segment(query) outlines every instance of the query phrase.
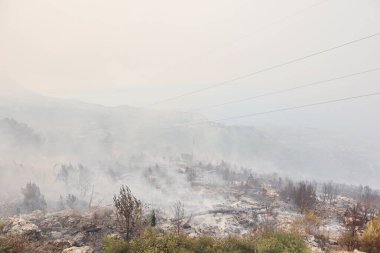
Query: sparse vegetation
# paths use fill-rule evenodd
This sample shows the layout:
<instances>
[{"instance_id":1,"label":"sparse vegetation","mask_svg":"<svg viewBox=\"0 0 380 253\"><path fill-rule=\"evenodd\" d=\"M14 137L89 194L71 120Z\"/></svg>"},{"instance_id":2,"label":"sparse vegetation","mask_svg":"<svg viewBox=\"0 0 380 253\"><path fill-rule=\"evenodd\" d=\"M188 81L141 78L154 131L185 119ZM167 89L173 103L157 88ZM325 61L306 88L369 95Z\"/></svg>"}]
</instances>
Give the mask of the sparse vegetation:
<instances>
[{"instance_id":1,"label":"sparse vegetation","mask_svg":"<svg viewBox=\"0 0 380 253\"><path fill-rule=\"evenodd\" d=\"M316 188L313 184L305 182L301 182L296 185L291 181L288 181L288 183L281 192L280 194L285 200L292 201L297 207L300 211L302 213L304 213L310 210L312 210L317 202L316 192Z\"/></svg>"},{"instance_id":2,"label":"sparse vegetation","mask_svg":"<svg viewBox=\"0 0 380 253\"><path fill-rule=\"evenodd\" d=\"M68 194L67 198L66 199L66 205L71 209L75 208L77 205L78 199L75 195L71 194Z\"/></svg>"},{"instance_id":3,"label":"sparse vegetation","mask_svg":"<svg viewBox=\"0 0 380 253\"><path fill-rule=\"evenodd\" d=\"M371 220L368 223L367 221L369 217L368 208L363 206L359 203L358 203L353 206L348 208L345 212L343 218L343 222L346 226L346 230L341 236L338 242L341 247L348 250L361 249L366 252L373 253L380 253L380 216ZM373 213L377 213L377 209L373 209Z\"/></svg>"},{"instance_id":4,"label":"sparse vegetation","mask_svg":"<svg viewBox=\"0 0 380 253\"><path fill-rule=\"evenodd\" d=\"M303 213L312 209L315 205L317 201L316 197L316 193L315 186L309 183L301 182L295 189L294 204L299 208L301 213Z\"/></svg>"},{"instance_id":5,"label":"sparse vegetation","mask_svg":"<svg viewBox=\"0 0 380 253\"><path fill-rule=\"evenodd\" d=\"M152 210L152 211L148 218L148 223L151 227L155 227L157 223L157 221L156 214L154 210Z\"/></svg>"},{"instance_id":6,"label":"sparse vegetation","mask_svg":"<svg viewBox=\"0 0 380 253\"><path fill-rule=\"evenodd\" d=\"M129 252L133 253L138 252L159 252L176 253L180 252L193 253L228 253L232 252L241 253L250 253L254 252L261 253L305 253L310 252L302 238L297 235L281 232L276 232L272 231L261 234L256 237L240 237L232 236L224 238L216 238L208 236L201 236L193 238L183 234L179 235L173 234L163 234L156 230L152 229L147 229L143 235L135 238L126 244L124 241L113 238L106 238L105 243L105 253L113 252L118 253Z\"/></svg>"},{"instance_id":7,"label":"sparse vegetation","mask_svg":"<svg viewBox=\"0 0 380 253\"><path fill-rule=\"evenodd\" d=\"M128 249L126 242L122 240L115 238L111 236L108 236L104 238L104 253L125 253L129 252Z\"/></svg>"},{"instance_id":8,"label":"sparse vegetation","mask_svg":"<svg viewBox=\"0 0 380 253\"><path fill-rule=\"evenodd\" d=\"M0 222L0 235L1 235L5 226L5 221L4 223L1 219Z\"/></svg>"},{"instance_id":9,"label":"sparse vegetation","mask_svg":"<svg viewBox=\"0 0 380 253\"><path fill-rule=\"evenodd\" d=\"M364 222L366 223L375 218L380 205L380 199L377 193L370 188L369 186L365 186L364 188L360 189L359 198L358 197L358 202L360 205L362 212Z\"/></svg>"},{"instance_id":10,"label":"sparse vegetation","mask_svg":"<svg viewBox=\"0 0 380 253\"><path fill-rule=\"evenodd\" d=\"M359 203L351 207L347 208L343 216L343 223L346 227L349 232L353 235L358 232L362 230L366 224L366 217L362 207Z\"/></svg>"},{"instance_id":11,"label":"sparse vegetation","mask_svg":"<svg viewBox=\"0 0 380 253\"><path fill-rule=\"evenodd\" d=\"M75 191L75 195L82 199L86 199L91 194L92 184L92 178L90 170L86 167L81 164L74 166L71 164L62 164L56 176L57 180L58 180L65 184L66 188L71 192Z\"/></svg>"},{"instance_id":12,"label":"sparse vegetation","mask_svg":"<svg viewBox=\"0 0 380 253\"><path fill-rule=\"evenodd\" d=\"M319 235L319 228L321 224L321 218L316 215L316 213L310 210L304 214L302 218L297 219L293 222L291 230L295 233L309 234L314 235Z\"/></svg>"},{"instance_id":13,"label":"sparse vegetation","mask_svg":"<svg viewBox=\"0 0 380 253\"><path fill-rule=\"evenodd\" d=\"M331 182L330 182L322 185L322 198L323 202L327 202L330 204L334 203L334 202L336 199L338 192L338 190L336 186Z\"/></svg>"},{"instance_id":14,"label":"sparse vegetation","mask_svg":"<svg viewBox=\"0 0 380 253\"><path fill-rule=\"evenodd\" d=\"M37 210L45 210L47 206L47 204L43 195L41 194L40 189L36 184L29 182L31 183L27 183L26 187L22 189L22 193L24 197L23 202L23 204L25 208L28 212L31 212Z\"/></svg>"},{"instance_id":15,"label":"sparse vegetation","mask_svg":"<svg viewBox=\"0 0 380 253\"><path fill-rule=\"evenodd\" d=\"M305 228L306 232L309 234L315 235L318 234L318 231L321 225L321 218L313 211L309 210L304 216L303 221Z\"/></svg>"},{"instance_id":16,"label":"sparse vegetation","mask_svg":"<svg viewBox=\"0 0 380 253\"><path fill-rule=\"evenodd\" d=\"M181 201L178 201L174 203L172 207L173 211L173 220L174 222L177 235L179 235L181 230L181 225L182 227L183 221L185 216L184 205Z\"/></svg>"},{"instance_id":17,"label":"sparse vegetation","mask_svg":"<svg viewBox=\"0 0 380 253\"><path fill-rule=\"evenodd\" d=\"M8 236L6 237L0 237L0 253L19 253L26 252L27 244L27 243L23 238L15 236Z\"/></svg>"},{"instance_id":18,"label":"sparse vegetation","mask_svg":"<svg viewBox=\"0 0 380 253\"><path fill-rule=\"evenodd\" d=\"M212 209L195 211L185 220L184 202L178 201L173 204L171 210L158 208L152 205L148 211L149 203L144 211L142 202L135 197L127 186L121 186L119 194L114 195L114 216L111 209L103 207L80 209L89 206L73 194L60 198L58 204L62 209L71 208L62 212L56 217L46 223L44 212L34 212L31 221L14 222L16 230L23 226L38 230L43 236L50 235L51 225L60 232L54 234L65 233L73 239L81 238L98 252L103 251L107 253L160 252L201 253L247 252L264 253L289 252L311 252L306 245L310 244L326 252L337 249L353 250L355 249L364 250L370 253L377 253L377 231L378 221L366 222L378 213L376 192L365 187L361 188L339 185L339 196L336 195L338 186L333 183L321 184L306 182L294 182L288 179L281 180L276 174L264 175L253 175L251 171L243 168L234 171L226 163L215 165L211 164L203 165L205 172L197 167L197 179L192 187L207 187L209 194L220 187L229 187L224 192L227 197L225 202L238 201L237 206L223 206ZM153 185L160 187L164 178L172 176L156 166L142 175ZM331 235L326 226L331 218L347 228L338 241L338 246L334 244L338 234ZM54 241L49 244L41 243L37 237L29 241L44 249L53 248L59 252L70 244L66 242L56 245ZM203 173L212 173L223 182L217 185L204 179ZM0 252L12 252L14 238L9 237ZM31 184L27 188L38 196L42 195L37 185ZM218 224L213 227L206 223L212 215ZM221 175L228 170L229 180L223 180ZM353 197L345 197L355 192L351 189L362 189ZM177 170L185 180L188 179L183 170ZM243 229L252 232L241 237ZM291 216L284 217L284 212L293 212ZM317 200L316 191L318 187L318 192L321 202ZM232 215L234 219L229 221L226 215ZM279 228L287 228L286 232L282 232ZM201 225L198 220L207 221ZM5 231L10 231L8 224ZM334 215L337 210L340 216ZM7 238L11 234L4 234ZM230 235L225 238L226 232Z\"/></svg>"},{"instance_id":19,"label":"sparse vegetation","mask_svg":"<svg viewBox=\"0 0 380 253\"><path fill-rule=\"evenodd\" d=\"M310 252L310 251L302 238L296 234L287 233L283 232L275 232L271 231L273 232L268 232L260 236L256 244L256 252L259 253L306 253Z\"/></svg>"},{"instance_id":20,"label":"sparse vegetation","mask_svg":"<svg viewBox=\"0 0 380 253\"><path fill-rule=\"evenodd\" d=\"M375 219L369 222L368 226L365 230L363 234L360 238L361 249L369 253L380 253L380 216Z\"/></svg>"},{"instance_id":21,"label":"sparse vegetation","mask_svg":"<svg viewBox=\"0 0 380 253\"><path fill-rule=\"evenodd\" d=\"M338 240L338 243L341 248L347 250L353 250L358 248L359 244L359 237L357 232L351 233L353 232L347 231L345 233L344 231Z\"/></svg>"}]
</instances>

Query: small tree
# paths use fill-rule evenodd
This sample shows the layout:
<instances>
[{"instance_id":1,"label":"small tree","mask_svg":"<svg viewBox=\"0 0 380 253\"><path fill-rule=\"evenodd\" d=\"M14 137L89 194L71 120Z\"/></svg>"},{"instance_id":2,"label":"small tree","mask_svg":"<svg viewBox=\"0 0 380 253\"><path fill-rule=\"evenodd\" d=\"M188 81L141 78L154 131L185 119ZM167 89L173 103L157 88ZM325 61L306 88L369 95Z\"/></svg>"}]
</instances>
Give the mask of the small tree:
<instances>
[{"instance_id":1,"label":"small tree","mask_svg":"<svg viewBox=\"0 0 380 253\"><path fill-rule=\"evenodd\" d=\"M67 198L66 199L66 205L71 209L75 208L77 205L78 199L75 195L71 194L68 194Z\"/></svg>"},{"instance_id":2,"label":"small tree","mask_svg":"<svg viewBox=\"0 0 380 253\"><path fill-rule=\"evenodd\" d=\"M312 184L301 182L303 183L299 183L299 184L296 188L294 199L294 202L299 209L300 209L301 213L303 213L313 208L317 201L316 196L316 192L315 188Z\"/></svg>"},{"instance_id":3,"label":"small tree","mask_svg":"<svg viewBox=\"0 0 380 253\"><path fill-rule=\"evenodd\" d=\"M358 231L362 231L366 224L366 217L362 207L359 203L353 206L348 208L347 208L343 216L343 222L345 226L350 233L351 235L355 235Z\"/></svg>"},{"instance_id":4,"label":"small tree","mask_svg":"<svg viewBox=\"0 0 380 253\"><path fill-rule=\"evenodd\" d=\"M328 202L331 204L336 200L337 192L337 187L335 187L333 183L330 182L328 183L323 184L322 189L322 194L323 192L322 198L324 203Z\"/></svg>"},{"instance_id":5,"label":"small tree","mask_svg":"<svg viewBox=\"0 0 380 253\"><path fill-rule=\"evenodd\" d=\"M40 189L36 184L29 182L24 189L23 187L22 189L22 193L24 197L23 203L27 211L31 212L37 210L45 210L47 206L47 204L43 195L41 194Z\"/></svg>"},{"instance_id":6,"label":"small tree","mask_svg":"<svg viewBox=\"0 0 380 253\"><path fill-rule=\"evenodd\" d=\"M65 203L63 198L62 195L60 195L58 203L58 209L60 210L64 210L65 208Z\"/></svg>"},{"instance_id":7,"label":"small tree","mask_svg":"<svg viewBox=\"0 0 380 253\"><path fill-rule=\"evenodd\" d=\"M193 184L197 177L197 173L195 169L195 168L190 167L186 167L185 171L187 179L191 184Z\"/></svg>"},{"instance_id":8,"label":"small tree","mask_svg":"<svg viewBox=\"0 0 380 253\"><path fill-rule=\"evenodd\" d=\"M317 202L316 191L316 187L312 183L304 182L299 183L296 185L290 180L288 180L288 182L284 187L280 193L280 196L287 201L291 201L297 206L301 213L304 213L313 208Z\"/></svg>"},{"instance_id":9,"label":"small tree","mask_svg":"<svg viewBox=\"0 0 380 253\"><path fill-rule=\"evenodd\" d=\"M142 206L141 201L136 198L131 192L128 186L121 186L119 195L114 195L113 201L115 206L118 219L122 224L123 229L127 240L130 239L131 235L134 233L141 222L142 210Z\"/></svg>"},{"instance_id":10,"label":"small tree","mask_svg":"<svg viewBox=\"0 0 380 253\"><path fill-rule=\"evenodd\" d=\"M174 203L172 207L174 216L174 222L176 230L177 235L181 234L180 233L180 231L185 215L184 208L184 204L180 201L178 201Z\"/></svg>"},{"instance_id":11,"label":"small tree","mask_svg":"<svg viewBox=\"0 0 380 253\"><path fill-rule=\"evenodd\" d=\"M365 222L369 222L371 220L375 218L378 211L378 207L379 203L378 204L379 197L376 192L372 190L369 186L365 186L363 189L358 201L361 205L363 212L365 220Z\"/></svg>"},{"instance_id":12,"label":"small tree","mask_svg":"<svg viewBox=\"0 0 380 253\"><path fill-rule=\"evenodd\" d=\"M346 231L342 234L338 241L339 244L343 247L348 250L353 250L359 247L359 232L362 231L366 223L365 215L364 214L362 208L360 204L357 204L353 206L348 208L347 209L343 215L343 223L346 227Z\"/></svg>"},{"instance_id":13,"label":"small tree","mask_svg":"<svg viewBox=\"0 0 380 253\"><path fill-rule=\"evenodd\" d=\"M156 225L156 215L154 210L152 210L150 222L152 224L149 224L153 227L157 226Z\"/></svg>"},{"instance_id":14,"label":"small tree","mask_svg":"<svg viewBox=\"0 0 380 253\"><path fill-rule=\"evenodd\" d=\"M295 194L296 190L294 183L291 180L287 179L286 185L283 186L280 192L280 197L286 201L288 202L289 201L293 199L294 199Z\"/></svg>"}]
</instances>

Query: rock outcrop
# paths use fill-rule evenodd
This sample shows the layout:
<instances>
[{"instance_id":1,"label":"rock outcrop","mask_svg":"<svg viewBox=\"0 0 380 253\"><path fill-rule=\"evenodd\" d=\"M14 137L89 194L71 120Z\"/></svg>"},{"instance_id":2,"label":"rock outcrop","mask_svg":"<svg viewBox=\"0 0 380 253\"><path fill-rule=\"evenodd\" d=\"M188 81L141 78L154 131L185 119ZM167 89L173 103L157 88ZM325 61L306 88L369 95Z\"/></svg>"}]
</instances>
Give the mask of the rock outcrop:
<instances>
[{"instance_id":1,"label":"rock outcrop","mask_svg":"<svg viewBox=\"0 0 380 253\"><path fill-rule=\"evenodd\" d=\"M94 253L93 249L87 246L82 246L84 247L71 247L63 250L62 253Z\"/></svg>"},{"instance_id":2,"label":"rock outcrop","mask_svg":"<svg viewBox=\"0 0 380 253\"><path fill-rule=\"evenodd\" d=\"M10 218L6 223L5 227L3 228L3 232L5 233L9 233L10 235L14 235L21 236L30 240L37 239L41 238L41 231L38 226L33 223L22 218Z\"/></svg>"}]
</instances>

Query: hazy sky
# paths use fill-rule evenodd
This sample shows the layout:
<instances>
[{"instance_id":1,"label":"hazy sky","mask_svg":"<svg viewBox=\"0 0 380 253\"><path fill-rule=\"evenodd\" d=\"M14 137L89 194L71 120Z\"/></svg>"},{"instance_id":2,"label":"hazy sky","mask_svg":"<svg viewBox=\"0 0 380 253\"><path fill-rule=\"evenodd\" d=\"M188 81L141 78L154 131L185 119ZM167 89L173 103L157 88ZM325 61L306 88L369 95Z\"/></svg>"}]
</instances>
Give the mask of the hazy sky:
<instances>
[{"instance_id":1,"label":"hazy sky","mask_svg":"<svg viewBox=\"0 0 380 253\"><path fill-rule=\"evenodd\" d=\"M264 68L372 34L380 31L380 0L260 0L195 0L189 1L167 0L134 1L120 0L0 0L0 85L4 88L19 86L32 91L61 98L68 98L106 105L125 105L144 106L153 102ZM272 71L163 105L158 108L185 110L236 99L370 69L380 66L380 36L367 40ZM380 122L379 118L380 96L360 100L241 120L236 123L253 124L280 124L353 130L379 136ZM379 91L380 71L298 91L202 112L212 119L328 100Z\"/></svg>"}]
</instances>

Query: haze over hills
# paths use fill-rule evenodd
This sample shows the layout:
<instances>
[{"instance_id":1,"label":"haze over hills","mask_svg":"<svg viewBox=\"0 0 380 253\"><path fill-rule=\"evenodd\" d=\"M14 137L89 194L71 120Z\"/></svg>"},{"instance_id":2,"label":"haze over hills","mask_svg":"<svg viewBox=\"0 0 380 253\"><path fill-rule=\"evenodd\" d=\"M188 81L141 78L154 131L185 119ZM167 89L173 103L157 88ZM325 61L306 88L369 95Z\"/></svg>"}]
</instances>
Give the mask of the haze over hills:
<instances>
[{"instance_id":1,"label":"haze over hills","mask_svg":"<svg viewBox=\"0 0 380 253\"><path fill-rule=\"evenodd\" d=\"M375 143L358 139L348 135L324 132L317 129L293 128L277 126L227 126L210 122L190 125L190 123L206 120L202 115L177 112L148 110L125 106L115 107L108 107L67 100L60 100L25 92L2 96L0 100L0 134L2 155L0 159L2 185L17 190L28 181L42 181L54 177L58 164L80 164L101 171L111 170L128 171L138 157L139 166L165 163L168 168L173 168L179 162L184 162L183 158L185 153L195 161L212 162L226 161L238 168L242 166L261 172L269 173L274 172L294 178L312 180L333 180L337 182L356 184L367 184L377 188L380 175L376 172L380 170L379 146ZM18 184L10 187L7 183L14 177L19 177Z\"/></svg>"},{"instance_id":2,"label":"haze over hills","mask_svg":"<svg viewBox=\"0 0 380 253\"><path fill-rule=\"evenodd\" d=\"M180 1L69 0L61 1L34 0L0 1L0 166L0 252L29 253L161 252L216 253L244 252L249 253L340 253L357 252L380 253L380 89L380 1L315 0L267 1L234 0Z\"/></svg>"}]
</instances>

